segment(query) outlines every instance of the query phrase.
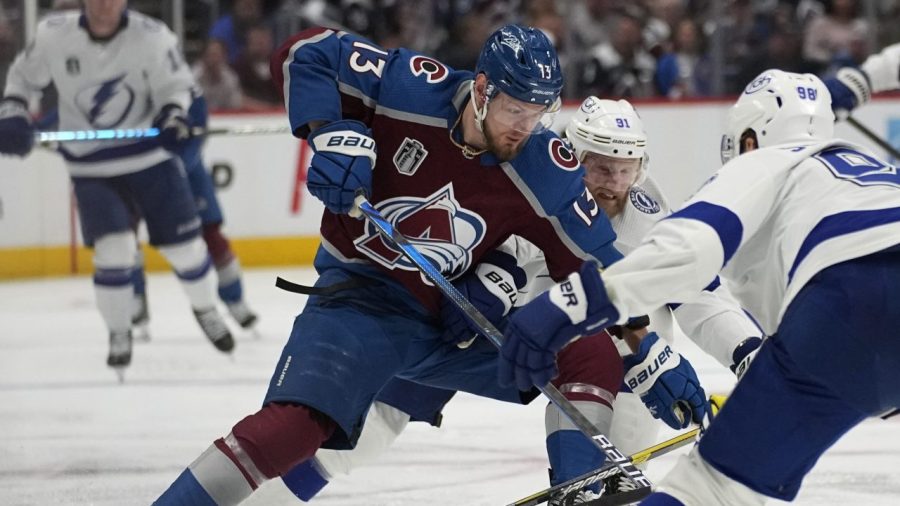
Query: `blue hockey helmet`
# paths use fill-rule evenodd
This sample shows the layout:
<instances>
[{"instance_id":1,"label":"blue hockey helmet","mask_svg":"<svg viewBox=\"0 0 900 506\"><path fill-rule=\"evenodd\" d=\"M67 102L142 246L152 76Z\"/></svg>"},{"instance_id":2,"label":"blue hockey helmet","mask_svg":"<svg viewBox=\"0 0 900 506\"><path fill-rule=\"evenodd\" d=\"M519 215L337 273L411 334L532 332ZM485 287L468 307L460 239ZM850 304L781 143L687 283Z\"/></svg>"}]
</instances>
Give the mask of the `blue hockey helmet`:
<instances>
[{"instance_id":1,"label":"blue hockey helmet","mask_svg":"<svg viewBox=\"0 0 900 506\"><path fill-rule=\"evenodd\" d=\"M534 28L511 24L502 27L493 33L484 44L476 65L476 73L484 73L489 81L488 97L493 98L497 91L501 91L511 97L526 103L541 104L552 107L558 99L563 85L563 78L557 53L553 45L543 32Z\"/></svg>"}]
</instances>

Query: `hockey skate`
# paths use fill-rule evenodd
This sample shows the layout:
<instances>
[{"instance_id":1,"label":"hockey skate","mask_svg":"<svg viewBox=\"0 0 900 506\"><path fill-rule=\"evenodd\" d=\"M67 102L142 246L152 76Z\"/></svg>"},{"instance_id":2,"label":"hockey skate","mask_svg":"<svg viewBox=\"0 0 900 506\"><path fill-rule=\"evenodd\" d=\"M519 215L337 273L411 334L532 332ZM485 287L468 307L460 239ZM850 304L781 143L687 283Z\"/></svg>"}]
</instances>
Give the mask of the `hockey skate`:
<instances>
[{"instance_id":1,"label":"hockey skate","mask_svg":"<svg viewBox=\"0 0 900 506\"><path fill-rule=\"evenodd\" d=\"M133 340L131 330L123 332L111 332L109 339L110 348L107 360L107 364L115 370L120 382L124 382L124 369L130 364L132 353L132 344Z\"/></svg>"},{"instance_id":2,"label":"hockey skate","mask_svg":"<svg viewBox=\"0 0 900 506\"><path fill-rule=\"evenodd\" d=\"M254 326L258 319L257 315L248 307L244 301L240 301L226 304L227 309L232 318L244 329L250 329Z\"/></svg>"},{"instance_id":3,"label":"hockey skate","mask_svg":"<svg viewBox=\"0 0 900 506\"><path fill-rule=\"evenodd\" d=\"M149 324L149 315L146 294L136 294L134 297L134 305L132 317L133 334L136 339L145 342L150 341Z\"/></svg>"},{"instance_id":4,"label":"hockey skate","mask_svg":"<svg viewBox=\"0 0 900 506\"><path fill-rule=\"evenodd\" d=\"M235 344L231 333L222 317L214 307L206 310L194 310L194 314L201 328L207 337L217 349L223 352L231 352Z\"/></svg>"}]
</instances>

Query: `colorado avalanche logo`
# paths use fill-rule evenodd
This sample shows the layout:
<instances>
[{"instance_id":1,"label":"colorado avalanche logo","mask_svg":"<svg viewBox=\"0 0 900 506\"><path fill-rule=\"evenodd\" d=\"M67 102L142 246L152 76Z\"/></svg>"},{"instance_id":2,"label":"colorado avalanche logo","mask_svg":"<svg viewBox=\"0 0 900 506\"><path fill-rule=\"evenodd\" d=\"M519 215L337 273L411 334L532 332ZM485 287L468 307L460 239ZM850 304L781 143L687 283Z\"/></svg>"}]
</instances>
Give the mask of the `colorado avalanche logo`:
<instances>
[{"instance_id":1,"label":"colorado avalanche logo","mask_svg":"<svg viewBox=\"0 0 900 506\"><path fill-rule=\"evenodd\" d=\"M746 87L743 94L752 94L763 89L771 82L772 78L769 74L764 74L759 76Z\"/></svg>"},{"instance_id":2,"label":"colorado avalanche logo","mask_svg":"<svg viewBox=\"0 0 900 506\"><path fill-rule=\"evenodd\" d=\"M432 84L442 82L449 74L448 68L436 60L423 56L416 55L409 60L410 69L414 75L419 76L425 74L427 82Z\"/></svg>"},{"instance_id":3,"label":"colorado avalanche logo","mask_svg":"<svg viewBox=\"0 0 900 506\"><path fill-rule=\"evenodd\" d=\"M566 171L575 171L580 165L580 164L573 151L569 149L561 139L557 138L553 138L548 144L549 155L555 164Z\"/></svg>"},{"instance_id":4,"label":"colorado avalanche logo","mask_svg":"<svg viewBox=\"0 0 900 506\"><path fill-rule=\"evenodd\" d=\"M375 206L391 224L408 238L411 243L443 273L450 279L459 276L471 266L473 251L485 237L486 224L479 215L460 207L455 197L452 182L428 197L397 197L380 202ZM375 227L367 223L364 234L354 241L357 248L372 259L389 269L397 268L409 271L418 271L416 267L403 256L401 252L386 245Z\"/></svg>"},{"instance_id":5,"label":"colorado avalanche logo","mask_svg":"<svg viewBox=\"0 0 900 506\"><path fill-rule=\"evenodd\" d=\"M135 92L124 80L126 73L120 76L82 90L75 96L75 102L78 108L91 125L99 129L105 129L114 128L121 124L128 115L134 103L135 97Z\"/></svg>"},{"instance_id":6,"label":"colorado avalanche logo","mask_svg":"<svg viewBox=\"0 0 900 506\"><path fill-rule=\"evenodd\" d=\"M630 200L633 206L640 211L647 214L654 214L660 212L660 205L641 188L635 186L631 188L630 193L629 191Z\"/></svg>"}]
</instances>

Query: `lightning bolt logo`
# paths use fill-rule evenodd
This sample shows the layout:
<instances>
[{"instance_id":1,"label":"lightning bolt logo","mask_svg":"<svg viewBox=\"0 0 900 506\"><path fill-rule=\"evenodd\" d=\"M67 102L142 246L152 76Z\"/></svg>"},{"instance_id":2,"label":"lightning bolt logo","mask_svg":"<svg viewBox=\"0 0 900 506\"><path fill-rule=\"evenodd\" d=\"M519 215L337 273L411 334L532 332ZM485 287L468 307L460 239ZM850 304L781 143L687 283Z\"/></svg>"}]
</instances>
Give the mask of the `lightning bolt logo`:
<instances>
[{"instance_id":1,"label":"lightning bolt logo","mask_svg":"<svg viewBox=\"0 0 900 506\"><path fill-rule=\"evenodd\" d=\"M99 116L104 112L104 108L110 100L117 92L117 85L125 78L125 73L120 76L103 83L96 92L93 97L93 105L89 112L89 121L93 124L98 116Z\"/></svg>"}]
</instances>

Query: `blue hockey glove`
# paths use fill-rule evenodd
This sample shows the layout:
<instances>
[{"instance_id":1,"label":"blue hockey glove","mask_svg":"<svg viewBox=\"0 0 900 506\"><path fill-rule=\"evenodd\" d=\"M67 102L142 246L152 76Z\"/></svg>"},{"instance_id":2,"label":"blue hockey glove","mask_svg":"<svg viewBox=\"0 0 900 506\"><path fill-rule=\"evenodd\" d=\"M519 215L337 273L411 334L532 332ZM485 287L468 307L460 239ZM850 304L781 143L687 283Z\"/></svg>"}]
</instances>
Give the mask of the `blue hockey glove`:
<instances>
[{"instance_id":1,"label":"blue hockey glove","mask_svg":"<svg viewBox=\"0 0 900 506\"><path fill-rule=\"evenodd\" d=\"M375 142L370 135L371 131L361 122L353 120L343 120L330 123L315 130L308 136L308 143L314 152L307 178L307 186L310 192L325 204L332 213L345 214L351 210L357 191L362 189L367 195L371 195L372 171L376 161Z\"/></svg>"},{"instance_id":2,"label":"blue hockey glove","mask_svg":"<svg viewBox=\"0 0 900 506\"><path fill-rule=\"evenodd\" d=\"M182 108L176 105L170 104L163 107L154 119L152 126L160 131L158 139L160 143L165 149L173 152L177 152L183 143L191 138L191 129L187 118Z\"/></svg>"},{"instance_id":3,"label":"blue hockey glove","mask_svg":"<svg viewBox=\"0 0 900 506\"><path fill-rule=\"evenodd\" d=\"M615 323L619 317L619 313L609 300L596 263L586 261L580 270L516 311L509 319L506 331L506 340L501 348L498 374L501 385L515 384L522 391L529 390L533 385L542 386L548 383L557 373L555 360L557 352L576 337L595 333Z\"/></svg>"},{"instance_id":4,"label":"blue hockey glove","mask_svg":"<svg viewBox=\"0 0 900 506\"><path fill-rule=\"evenodd\" d=\"M824 83L831 94L832 102L832 108L835 113L842 112L846 113L869 101L871 97L871 85L868 76L862 71L856 68L846 67L839 70L835 77L824 80Z\"/></svg>"},{"instance_id":5,"label":"blue hockey glove","mask_svg":"<svg viewBox=\"0 0 900 506\"><path fill-rule=\"evenodd\" d=\"M34 145L35 131L27 111L23 103L15 99L5 99L0 104L0 153L22 157L28 155Z\"/></svg>"},{"instance_id":6,"label":"blue hockey glove","mask_svg":"<svg viewBox=\"0 0 900 506\"><path fill-rule=\"evenodd\" d=\"M749 337L743 341L734 349L732 357L733 362L729 369L737 376L739 381L746 372L750 363L755 357L762 342L761 337Z\"/></svg>"},{"instance_id":7,"label":"blue hockey glove","mask_svg":"<svg viewBox=\"0 0 900 506\"><path fill-rule=\"evenodd\" d=\"M508 314L514 306L518 295L518 290L524 287L527 280L525 271L518 266L513 255L495 250L485 256L473 271L453 283L466 299L470 302L495 326L499 326L502 318ZM469 341L480 332L450 300L443 298L441 302L441 317L444 325L443 340L454 345Z\"/></svg>"},{"instance_id":8,"label":"blue hockey glove","mask_svg":"<svg viewBox=\"0 0 900 506\"><path fill-rule=\"evenodd\" d=\"M638 353L624 357L625 383L634 393L639 395L654 418L660 419L675 430L686 428L691 421L700 425L708 409L705 393L693 368L688 361L675 351L655 333L651 332L644 337L640 344Z\"/></svg>"}]
</instances>

